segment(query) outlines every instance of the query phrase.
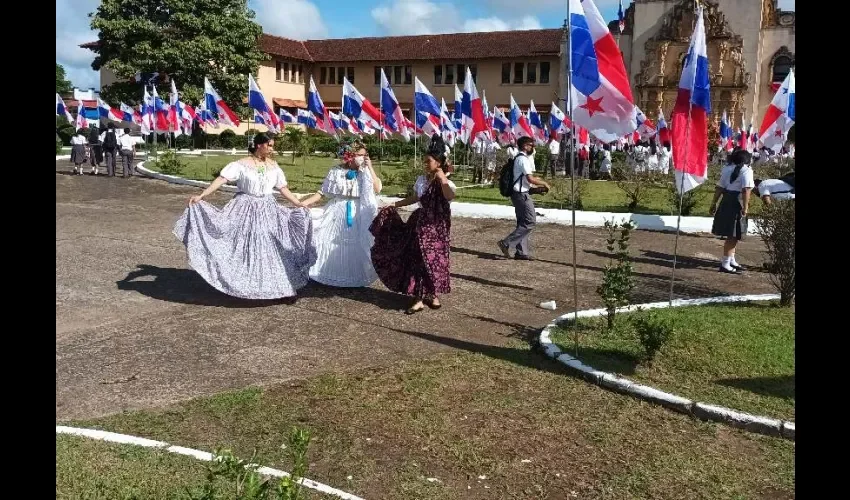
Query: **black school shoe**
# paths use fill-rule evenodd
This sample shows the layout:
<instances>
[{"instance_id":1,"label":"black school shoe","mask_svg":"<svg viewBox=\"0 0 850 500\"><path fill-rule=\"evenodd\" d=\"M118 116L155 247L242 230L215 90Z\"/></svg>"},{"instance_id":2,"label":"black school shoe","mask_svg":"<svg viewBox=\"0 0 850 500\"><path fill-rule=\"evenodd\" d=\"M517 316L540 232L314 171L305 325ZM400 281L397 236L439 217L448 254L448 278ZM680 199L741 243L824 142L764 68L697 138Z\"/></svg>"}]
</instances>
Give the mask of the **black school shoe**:
<instances>
[{"instance_id":1,"label":"black school shoe","mask_svg":"<svg viewBox=\"0 0 850 500\"><path fill-rule=\"evenodd\" d=\"M730 264L731 267L737 271L741 272L746 271L746 268L743 266L734 264Z\"/></svg>"},{"instance_id":2,"label":"black school shoe","mask_svg":"<svg viewBox=\"0 0 850 500\"><path fill-rule=\"evenodd\" d=\"M534 259L530 256L522 254L517 253L514 257L515 260L529 261L533 261Z\"/></svg>"},{"instance_id":3,"label":"black school shoe","mask_svg":"<svg viewBox=\"0 0 850 500\"><path fill-rule=\"evenodd\" d=\"M739 275L741 274L738 270L733 268L732 270L727 269L721 266L718 269L718 271L724 273L728 274Z\"/></svg>"}]
</instances>

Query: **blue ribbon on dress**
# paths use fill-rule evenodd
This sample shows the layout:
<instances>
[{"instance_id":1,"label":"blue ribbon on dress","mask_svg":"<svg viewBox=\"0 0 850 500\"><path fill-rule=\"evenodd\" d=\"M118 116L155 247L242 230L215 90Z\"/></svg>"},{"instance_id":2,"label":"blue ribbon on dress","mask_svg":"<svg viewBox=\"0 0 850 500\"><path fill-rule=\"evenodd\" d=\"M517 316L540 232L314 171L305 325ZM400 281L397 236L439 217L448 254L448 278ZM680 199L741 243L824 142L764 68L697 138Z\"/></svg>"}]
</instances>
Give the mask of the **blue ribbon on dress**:
<instances>
[{"instance_id":1,"label":"blue ribbon on dress","mask_svg":"<svg viewBox=\"0 0 850 500\"><path fill-rule=\"evenodd\" d=\"M346 203L346 221L348 227L352 227L354 223L353 201L349 199ZM358 172L355 170L348 170L346 173L346 179L351 180L356 179Z\"/></svg>"}]
</instances>

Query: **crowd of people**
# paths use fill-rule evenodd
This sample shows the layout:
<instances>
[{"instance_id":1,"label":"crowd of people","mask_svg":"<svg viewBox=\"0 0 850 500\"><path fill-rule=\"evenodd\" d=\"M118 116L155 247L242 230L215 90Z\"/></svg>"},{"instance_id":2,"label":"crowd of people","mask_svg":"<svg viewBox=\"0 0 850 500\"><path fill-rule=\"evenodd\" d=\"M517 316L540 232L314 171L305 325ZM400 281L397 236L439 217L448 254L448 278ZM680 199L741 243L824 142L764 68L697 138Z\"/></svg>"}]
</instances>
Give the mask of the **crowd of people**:
<instances>
[{"instance_id":1,"label":"crowd of people","mask_svg":"<svg viewBox=\"0 0 850 500\"><path fill-rule=\"evenodd\" d=\"M123 174L125 178L133 175L134 169L133 163L137 141L135 137L130 135L130 129L126 128L122 131L117 129L113 123L109 123L106 129L102 132L97 128L91 128L87 138L83 129L78 130L71 140L71 160L74 165L74 173L82 176L85 164L90 163L92 175L98 175L101 164L105 162L108 176L114 177L116 173L116 161L119 156L122 160Z\"/></svg>"}]
</instances>

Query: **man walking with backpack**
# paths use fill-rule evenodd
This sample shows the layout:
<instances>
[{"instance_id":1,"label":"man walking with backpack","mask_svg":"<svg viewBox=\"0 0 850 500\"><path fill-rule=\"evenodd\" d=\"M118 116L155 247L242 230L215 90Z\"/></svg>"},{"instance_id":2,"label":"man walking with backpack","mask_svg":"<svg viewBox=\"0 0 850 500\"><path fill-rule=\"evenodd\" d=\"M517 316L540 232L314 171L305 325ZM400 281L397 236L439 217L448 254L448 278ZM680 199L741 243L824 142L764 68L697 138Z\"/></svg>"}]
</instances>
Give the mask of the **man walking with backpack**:
<instances>
[{"instance_id":1,"label":"man walking with backpack","mask_svg":"<svg viewBox=\"0 0 850 500\"><path fill-rule=\"evenodd\" d=\"M108 176L114 177L116 173L116 155L118 152L118 139L115 130L115 125L109 122L107 130L104 134L102 140L102 145Z\"/></svg>"},{"instance_id":2,"label":"man walking with backpack","mask_svg":"<svg viewBox=\"0 0 850 500\"><path fill-rule=\"evenodd\" d=\"M522 137L517 142L519 152L515 158L504 166L500 178L500 192L503 196L510 197L515 210L517 222L515 230L504 239L496 242L504 256L510 259L510 249L515 248L516 252L514 256L515 260L531 260L529 237L536 222L536 216L535 207L530 193L531 185L544 187L547 191L551 188L546 182L531 174L535 171L534 158L534 140L529 137Z\"/></svg>"}]
</instances>

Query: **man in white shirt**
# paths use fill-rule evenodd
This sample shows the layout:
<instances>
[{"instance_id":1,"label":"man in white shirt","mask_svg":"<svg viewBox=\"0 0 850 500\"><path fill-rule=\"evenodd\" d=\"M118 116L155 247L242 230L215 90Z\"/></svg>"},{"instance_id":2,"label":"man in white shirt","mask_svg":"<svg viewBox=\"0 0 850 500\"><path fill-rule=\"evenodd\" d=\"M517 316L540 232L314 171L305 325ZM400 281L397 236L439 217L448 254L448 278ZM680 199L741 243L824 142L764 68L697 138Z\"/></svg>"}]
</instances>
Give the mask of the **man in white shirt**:
<instances>
[{"instance_id":1,"label":"man in white shirt","mask_svg":"<svg viewBox=\"0 0 850 500\"><path fill-rule=\"evenodd\" d=\"M543 180L533 175L534 169L534 140L529 137L522 137L517 142L520 153L514 158L513 171L514 184L511 200L515 210L517 225L514 231L504 239L496 242L505 257L510 258L510 248L515 248L516 252L514 258L518 260L531 260L529 236L536 222L536 213L534 204L529 191L531 185L544 187L550 189L549 185Z\"/></svg>"},{"instance_id":2,"label":"man in white shirt","mask_svg":"<svg viewBox=\"0 0 850 500\"><path fill-rule=\"evenodd\" d=\"M761 199L766 205L770 205L773 200L795 200L795 188L783 179L755 179L753 193Z\"/></svg>"},{"instance_id":3,"label":"man in white shirt","mask_svg":"<svg viewBox=\"0 0 850 500\"><path fill-rule=\"evenodd\" d=\"M134 167L132 164L134 158L135 140L130 134L130 128L125 128L123 134L118 137L118 142L120 150L120 154L124 171L124 177L127 178L133 176Z\"/></svg>"},{"instance_id":4,"label":"man in white shirt","mask_svg":"<svg viewBox=\"0 0 850 500\"><path fill-rule=\"evenodd\" d=\"M558 163L560 150L560 142L554 137L550 137L548 145L549 155L549 163L547 168L544 168L542 174L545 179L548 170L551 174L552 178L554 179L556 175L556 167Z\"/></svg>"}]
</instances>

